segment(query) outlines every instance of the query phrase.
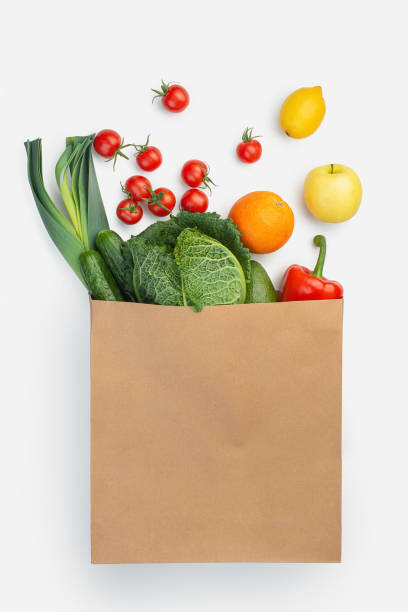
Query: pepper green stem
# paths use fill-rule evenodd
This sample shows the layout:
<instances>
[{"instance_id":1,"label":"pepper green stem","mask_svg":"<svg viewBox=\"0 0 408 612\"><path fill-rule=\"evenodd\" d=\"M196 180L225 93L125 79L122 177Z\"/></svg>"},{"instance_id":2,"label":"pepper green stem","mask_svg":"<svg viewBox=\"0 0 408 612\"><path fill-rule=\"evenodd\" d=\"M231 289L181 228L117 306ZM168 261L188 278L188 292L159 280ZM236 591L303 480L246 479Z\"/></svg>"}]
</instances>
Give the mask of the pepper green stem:
<instances>
[{"instance_id":1,"label":"pepper green stem","mask_svg":"<svg viewBox=\"0 0 408 612\"><path fill-rule=\"evenodd\" d=\"M316 235L314 238L314 244L320 248L319 256L315 267L311 275L318 278L322 278L323 272L323 267L325 262L326 252L326 238L322 235Z\"/></svg>"}]
</instances>

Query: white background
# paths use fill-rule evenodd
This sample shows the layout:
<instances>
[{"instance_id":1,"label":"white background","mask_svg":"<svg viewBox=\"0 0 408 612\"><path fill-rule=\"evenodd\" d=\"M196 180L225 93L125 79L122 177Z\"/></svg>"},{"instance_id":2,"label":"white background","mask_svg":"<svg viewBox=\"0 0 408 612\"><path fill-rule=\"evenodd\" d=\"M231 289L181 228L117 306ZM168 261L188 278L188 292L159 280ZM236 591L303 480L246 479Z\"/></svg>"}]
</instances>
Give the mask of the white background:
<instances>
[{"instance_id":1,"label":"white background","mask_svg":"<svg viewBox=\"0 0 408 612\"><path fill-rule=\"evenodd\" d=\"M2 472L0 602L4 611L158 611L330 611L406 609L407 491L407 209L407 64L406 21L403 2L260 2L124 1L15 1L3 8L1 30L1 252L2 366L0 463ZM89 312L87 293L50 241L42 225L27 184L23 140L43 137L45 180L51 194L56 195L53 169L67 135L87 134L106 127L118 130L128 141L143 142L148 132L164 154L164 165L151 176L155 187L168 186L181 196L180 166L191 156L208 161L217 187L210 208L226 214L238 196L258 188L275 191L291 204L297 221L293 237L280 252L262 258L274 281L278 281L287 265L295 262L313 266L316 254L311 237L320 232L328 236L327 276L341 280L345 288L344 355L344 429L343 562L339 565L215 565L91 566L89 544ZM360 175L365 192L358 216L343 225L323 225L309 215L302 200L303 177L314 166L332 162L348 164ZM328 113L316 134L301 141L291 140L279 131L277 119L281 102L294 88L318 84L322 85ZM121 196L118 182L137 172L134 161L119 160L117 171L96 159L97 172L112 227L126 236L131 232L115 220L114 210ZM151 87L158 87L161 77L183 83L191 93L191 104L185 113L174 116L151 104ZM250 167L236 161L234 149L247 124L261 134L264 153L260 162ZM168 364L162 374L177 376L178 363Z\"/></svg>"}]
</instances>

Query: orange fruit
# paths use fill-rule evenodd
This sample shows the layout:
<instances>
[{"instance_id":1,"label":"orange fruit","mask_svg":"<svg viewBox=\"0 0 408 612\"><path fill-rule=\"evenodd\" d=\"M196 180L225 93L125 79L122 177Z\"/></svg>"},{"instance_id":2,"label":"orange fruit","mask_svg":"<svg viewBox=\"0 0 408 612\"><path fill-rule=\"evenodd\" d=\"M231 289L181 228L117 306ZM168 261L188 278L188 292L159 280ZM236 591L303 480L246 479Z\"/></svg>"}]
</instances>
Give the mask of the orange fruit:
<instances>
[{"instance_id":1,"label":"orange fruit","mask_svg":"<svg viewBox=\"0 0 408 612\"><path fill-rule=\"evenodd\" d=\"M282 247L288 240L293 232L294 224L294 216L291 208L282 198L273 192L265 191L254 191L240 198L233 206L229 215L240 231L242 243L253 253L267 253L275 251Z\"/></svg>"}]
</instances>

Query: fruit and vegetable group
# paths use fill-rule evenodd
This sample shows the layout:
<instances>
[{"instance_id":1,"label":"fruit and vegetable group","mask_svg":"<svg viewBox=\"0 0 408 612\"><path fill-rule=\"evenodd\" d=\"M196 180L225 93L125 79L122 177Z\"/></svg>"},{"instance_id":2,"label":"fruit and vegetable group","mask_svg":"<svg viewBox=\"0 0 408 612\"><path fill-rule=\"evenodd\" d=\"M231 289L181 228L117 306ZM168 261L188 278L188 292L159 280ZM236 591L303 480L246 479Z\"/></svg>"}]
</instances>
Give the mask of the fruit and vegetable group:
<instances>
[{"instance_id":1,"label":"fruit and vegetable group","mask_svg":"<svg viewBox=\"0 0 408 612\"><path fill-rule=\"evenodd\" d=\"M275 193L267 191L254 191L240 198L232 207L229 216L238 227L243 244L253 253L268 253L278 250L287 242L293 232L294 224L294 217L291 207Z\"/></svg>"},{"instance_id":2,"label":"fruit and vegetable group","mask_svg":"<svg viewBox=\"0 0 408 612\"><path fill-rule=\"evenodd\" d=\"M328 164L316 168L310 171L305 179L304 188L304 198L307 206L312 214L321 221L335 223L343 222L354 216L359 208L362 197L362 186L358 175L349 167L339 164Z\"/></svg>"},{"instance_id":3,"label":"fruit and vegetable group","mask_svg":"<svg viewBox=\"0 0 408 612\"><path fill-rule=\"evenodd\" d=\"M237 155L240 160L245 163L253 163L259 160L261 156L262 152L262 148L261 143L256 139L260 136L253 136L253 128L246 128L242 136L242 142L236 147Z\"/></svg>"},{"instance_id":4,"label":"fruit and vegetable group","mask_svg":"<svg viewBox=\"0 0 408 612\"><path fill-rule=\"evenodd\" d=\"M238 199L232 207L227 220L214 213L207 213L208 199L204 189L213 185L207 164L198 159L190 159L182 166L181 177L189 187L180 200L181 213L171 214L176 204L175 194L165 186L154 189L146 176L132 175L121 188L126 195L116 208L117 217L126 224L133 225L142 219L144 206L157 217L171 216L168 220L160 220L125 242L109 226L100 193L92 157L92 147L100 156L116 161L118 156L129 159L122 149L135 147L138 167L147 172L157 169L162 163L161 151L149 143L149 137L143 145L126 144L118 132L106 129L85 137L69 137L55 168L57 183L65 208L65 213L53 202L45 190L42 172L41 140L26 141L29 180L38 210L51 237L62 254L95 299L136 301L150 304L187 305L198 311L205 305L275 302L278 298L270 278L260 263L250 260L250 252L262 254L277 251L290 239L294 228L294 215L290 206L277 194L269 191L253 191ZM337 223L350 219L358 210L362 196L361 181L352 169L338 163L314 168L307 176L304 185L304 199L311 213L321 221ZM342 298L342 287L335 281L328 281L322 275L326 246L325 237L317 235L314 243L320 247L319 259L313 272L301 266L291 266L284 275L280 301ZM285 133L294 138L305 138L317 130L325 114L325 103L320 86L296 89L284 102L280 112L280 124ZM162 82L160 89L153 90L166 109L174 113L182 112L189 103L189 95L184 86ZM238 159L249 164L259 161L263 148L251 128L246 128L236 151Z\"/></svg>"},{"instance_id":5,"label":"fruit and vegetable group","mask_svg":"<svg viewBox=\"0 0 408 612\"><path fill-rule=\"evenodd\" d=\"M306 137L314 133L320 125L325 115L325 103L320 85L315 87L304 87L295 91L286 99L282 105L280 113L280 124L282 129L288 136L299 139Z\"/></svg>"}]
</instances>

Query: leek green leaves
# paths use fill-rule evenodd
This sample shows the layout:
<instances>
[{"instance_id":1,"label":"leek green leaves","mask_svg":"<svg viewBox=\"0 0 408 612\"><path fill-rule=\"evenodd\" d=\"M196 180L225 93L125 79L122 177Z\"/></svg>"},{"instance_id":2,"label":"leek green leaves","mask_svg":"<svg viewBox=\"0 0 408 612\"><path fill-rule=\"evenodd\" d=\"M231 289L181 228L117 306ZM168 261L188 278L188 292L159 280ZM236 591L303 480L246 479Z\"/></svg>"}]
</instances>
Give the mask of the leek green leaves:
<instances>
[{"instance_id":1,"label":"leek green leaves","mask_svg":"<svg viewBox=\"0 0 408 612\"><path fill-rule=\"evenodd\" d=\"M85 251L95 248L95 240L99 231L109 227L98 184L92 157L92 146L94 135L83 137L66 138L66 148L57 163L55 171L57 183L68 218L52 200L46 190L44 184L42 170L42 152L41 139L26 142L25 146L27 154L28 172L28 178L37 207L44 224L52 240L83 283L84 279L79 264L79 256Z\"/></svg>"}]
</instances>

